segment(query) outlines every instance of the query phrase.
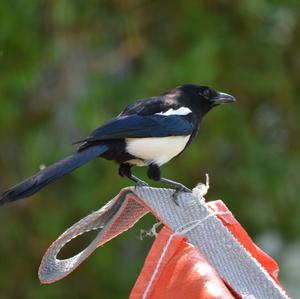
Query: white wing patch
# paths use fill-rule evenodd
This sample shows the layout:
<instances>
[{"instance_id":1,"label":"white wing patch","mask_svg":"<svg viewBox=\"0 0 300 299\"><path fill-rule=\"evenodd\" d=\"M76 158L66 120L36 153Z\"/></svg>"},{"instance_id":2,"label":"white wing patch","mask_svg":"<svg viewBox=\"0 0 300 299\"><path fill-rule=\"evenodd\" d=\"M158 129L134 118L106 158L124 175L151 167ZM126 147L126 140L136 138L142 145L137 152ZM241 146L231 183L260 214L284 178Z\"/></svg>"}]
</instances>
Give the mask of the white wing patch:
<instances>
[{"instance_id":1,"label":"white wing patch","mask_svg":"<svg viewBox=\"0 0 300 299\"><path fill-rule=\"evenodd\" d=\"M187 115L193 112L188 108L186 107L180 107L180 108L175 110L172 108L164 112L155 113L158 115L162 115L166 116L173 115Z\"/></svg>"}]
</instances>

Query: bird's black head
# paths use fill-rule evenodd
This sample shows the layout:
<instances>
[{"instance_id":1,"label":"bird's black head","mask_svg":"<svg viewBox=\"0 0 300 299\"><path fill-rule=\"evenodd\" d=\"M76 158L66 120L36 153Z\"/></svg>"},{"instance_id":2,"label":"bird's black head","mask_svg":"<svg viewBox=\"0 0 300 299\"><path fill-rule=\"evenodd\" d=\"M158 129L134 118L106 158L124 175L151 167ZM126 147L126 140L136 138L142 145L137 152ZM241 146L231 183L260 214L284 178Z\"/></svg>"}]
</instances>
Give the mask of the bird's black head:
<instances>
[{"instance_id":1,"label":"bird's black head","mask_svg":"<svg viewBox=\"0 0 300 299\"><path fill-rule=\"evenodd\" d=\"M201 117L214 107L224 103L230 103L236 101L234 97L228 94L211 89L210 87L193 84L185 84L173 89L173 92L178 93L179 96L178 99L181 103L189 107Z\"/></svg>"}]
</instances>

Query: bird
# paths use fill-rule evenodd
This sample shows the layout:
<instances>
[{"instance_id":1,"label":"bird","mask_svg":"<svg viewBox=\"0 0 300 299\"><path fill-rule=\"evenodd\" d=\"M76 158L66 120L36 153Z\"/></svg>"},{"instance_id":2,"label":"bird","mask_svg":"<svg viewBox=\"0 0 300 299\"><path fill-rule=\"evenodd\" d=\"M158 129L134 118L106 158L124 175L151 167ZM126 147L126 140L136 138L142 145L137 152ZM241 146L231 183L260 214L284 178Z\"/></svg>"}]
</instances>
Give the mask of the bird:
<instances>
[{"instance_id":1,"label":"bird","mask_svg":"<svg viewBox=\"0 0 300 299\"><path fill-rule=\"evenodd\" d=\"M133 181L136 186L149 186L146 182L133 175L132 166L146 166L148 179L161 182L175 189L174 200L178 205L177 196L180 192L190 192L191 190L182 184L162 177L160 167L187 149L196 136L200 128L203 117L213 108L222 104L236 101L235 97L229 94L217 91L207 86L189 83L178 86L158 95L136 101L125 108L119 115L100 126L84 139L74 142L78 147L74 153L59 161L41 170L37 173L12 187L0 195L0 205L31 196L50 183L66 175L86 163L99 157L116 162L119 166L118 172L121 177L125 177Z\"/></svg>"}]
</instances>

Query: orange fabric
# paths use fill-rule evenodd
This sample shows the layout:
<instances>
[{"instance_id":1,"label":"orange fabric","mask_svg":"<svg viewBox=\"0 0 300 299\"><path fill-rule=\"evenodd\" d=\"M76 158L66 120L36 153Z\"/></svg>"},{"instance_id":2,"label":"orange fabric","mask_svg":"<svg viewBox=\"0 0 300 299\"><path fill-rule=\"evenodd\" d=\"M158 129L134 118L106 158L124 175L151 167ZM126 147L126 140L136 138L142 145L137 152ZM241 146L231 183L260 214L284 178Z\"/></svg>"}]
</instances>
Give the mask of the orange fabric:
<instances>
[{"instance_id":1,"label":"orange fabric","mask_svg":"<svg viewBox=\"0 0 300 299\"><path fill-rule=\"evenodd\" d=\"M224 215L218 213L217 216L222 222L239 241L250 254L261 264L274 280L279 286L283 289L278 279L279 269L278 265L275 260L274 260L257 246L250 237L240 224L234 217L230 212ZM208 205L214 212L229 212L229 211L225 204L220 200L217 201L209 202Z\"/></svg>"},{"instance_id":2,"label":"orange fabric","mask_svg":"<svg viewBox=\"0 0 300 299\"><path fill-rule=\"evenodd\" d=\"M163 249L168 243L169 238L172 234L172 230L168 228L164 227L156 239L149 253L142 271L130 295L130 299L137 299L141 298L154 299L166 299L170 298L175 299L189 298L198 299L231 299L238 298L233 296L217 273L208 263L196 247L186 242L186 239L180 236L171 237L172 239L164 256ZM157 266L159 259L163 256L162 260L149 291L147 296L143 297Z\"/></svg>"},{"instance_id":3,"label":"orange fabric","mask_svg":"<svg viewBox=\"0 0 300 299\"><path fill-rule=\"evenodd\" d=\"M220 298L224 299L241 298L230 286L226 287L226 285L212 267L205 259L198 249L188 243L184 237L176 235L172 235L172 229L164 227L159 234L154 243L147 257L141 273L136 282L130 295L130 299L166 299L170 298L175 299L189 298L198 299ZM255 245L249 236L239 223L233 216L221 200L213 202L209 202L208 205L214 212L223 212L227 214L217 214L217 216L222 222L239 241L245 248L266 270L278 285L283 289L278 280L278 275L279 269L277 263L263 251ZM158 262L161 265L157 268ZM155 278L152 282L150 282L153 277ZM147 291L147 296L144 295Z\"/></svg>"}]
</instances>

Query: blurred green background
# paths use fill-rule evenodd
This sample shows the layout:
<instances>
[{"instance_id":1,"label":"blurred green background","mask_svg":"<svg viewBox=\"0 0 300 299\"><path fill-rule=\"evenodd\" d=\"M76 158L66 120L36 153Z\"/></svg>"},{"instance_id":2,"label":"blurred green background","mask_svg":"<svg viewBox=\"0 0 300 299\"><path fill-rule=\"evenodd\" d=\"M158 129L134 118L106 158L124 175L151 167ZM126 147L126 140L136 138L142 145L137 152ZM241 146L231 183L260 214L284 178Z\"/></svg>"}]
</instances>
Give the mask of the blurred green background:
<instances>
[{"instance_id":1,"label":"blurred green background","mask_svg":"<svg viewBox=\"0 0 300 299\"><path fill-rule=\"evenodd\" d=\"M201 132L193 146L182 155L163 168L163 174L191 187L203 180L205 172L210 174L211 188L207 197L210 200L222 198L249 233L267 252L277 259L281 267L280 279L292 295L299 298L300 270L300 151L299 99L300 87L300 2L296 0L277 1L253 0L235 1L217 0L195 1L150 1L146 0L80 1L15 0L0 2L0 191L37 171L42 164L48 165L73 151L72 142L85 136L102 123L119 113L124 106L139 98L155 95L183 83L201 83L236 96L239 103L216 108L205 118ZM131 183L117 176L117 166L104 159L89 164L30 198L0 209L0 298L105 298L127 298L153 239L139 240L139 230L150 228L156 220L149 215L134 228L97 251L76 271L66 278L52 285L41 286L38 280L37 272L41 257L50 243L69 226L92 211L99 208L122 188ZM88 240L80 240L69 250L79 250ZM145 179L145 169L136 169L135 173Z\"/></svg>"}]
</instances>

